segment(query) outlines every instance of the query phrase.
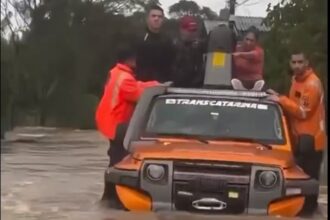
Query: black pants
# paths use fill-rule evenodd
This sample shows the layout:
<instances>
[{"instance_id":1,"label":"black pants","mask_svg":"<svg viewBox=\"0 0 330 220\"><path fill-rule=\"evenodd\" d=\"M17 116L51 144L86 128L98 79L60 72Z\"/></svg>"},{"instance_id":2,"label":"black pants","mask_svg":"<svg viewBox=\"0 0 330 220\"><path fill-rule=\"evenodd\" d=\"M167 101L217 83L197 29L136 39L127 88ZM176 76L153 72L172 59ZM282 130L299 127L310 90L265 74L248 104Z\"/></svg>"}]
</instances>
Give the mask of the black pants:
<instances>
[{"instance_id":1,"label":"black pants","mask_svg":"<svg viewBox=\"0 0 330 220\"><path fill-rule=\"evenodd\" d=\"M113 140L109 140L110 144L109 148L107 152L107 153L109 157L109 167L111 167L120 162L128 153L125 149L123 145L123 139L121 140L117 138ZM117 197L115 186L114 184L108 183L105 180L104 185L104 190L101 201L102 200L103 201L109 202L103 205L110 206L110 203L116 201Z\"/></svg>"},{"instance_id":2,"label":"black pants","mask_svg":"<svg viewBox=\"0 0 330 220\"><path fill-rule=\"evenodd\" d=\"M110 146L107 153L110 159L109 166L110 167L120 162L128 153L125 148L124 149L123 143L127 128L127 124L119 124L116 131L116 136L114 140L110 140Z\"/></svg>"},{"instance_id":3,"label":"black pants","mask_svg":"<svg viewBox=\"0 0 330 220\"><path fill-rule=\"evenodd\" d=\"M251 89L252 89L254 85L257 80L241 80L242 83L245 88L250 90Z\"/></svg>"},{"instance_id":4,"label":"black pants","mask_svg":"<svg viewBox=\"0 0 330 220\"><path fill-rule=\"evenodd\" d=\"M312 178L319 180L320 178L320 171L323 155L323 151L315 151L306 155L297 155L296 158L297 164L302 168L304 172ZM302 212L304 214L310 214L317 210L318 205L317 201L318 199L318 195L314 195L310 196L307 196L305 202Z\"/></svg>"},{"instance_id":5,"label":"black pants","mask_svg":"<svg viewBox=\"0 0 330 220\"><path fill-rule=\"evenodd\" d=\"M111 140L110 141L110 145L108 150L108 154L110 162L109 163L109 167L110 167L120 162L128 153L124 147L123 144L123 142L118 142Z\"/></svg>"},{"instance_id":6,"label":"black pants","mask_svg":"<svg viewBox=\"0 0 330 220\"><path fill-rule=\"evenodd\" d=\"M109 140L110 144L109 148L107 152L107 153L109 157L109 167L111 167L120 162L128 153L124 147L123 144L128 124L121 124L117 126L115 138L113 140ZM116 200L117 196L114 185L112 184L107 184L105 181L104 193L103 191L102 199L100 200L107 201L114 201ZM115 200L111 200L111 198L114 198Z\"/></svg>"},{"instance_id":7,"label":"black pants","mask_svg":"<svg viewBox=\"0 0 330 220\"><path fill-rule=\"evenodd\" d=\"M253 88L256 82L259 81L259 80L241 80L242 84L245 88L249 90ZM265 91L270 88L266 85L266 80L265 83L262 89L261 90L261 91ZM260 79L260 80L264 80L265 79Z\"/></svg>"}]
</instances>

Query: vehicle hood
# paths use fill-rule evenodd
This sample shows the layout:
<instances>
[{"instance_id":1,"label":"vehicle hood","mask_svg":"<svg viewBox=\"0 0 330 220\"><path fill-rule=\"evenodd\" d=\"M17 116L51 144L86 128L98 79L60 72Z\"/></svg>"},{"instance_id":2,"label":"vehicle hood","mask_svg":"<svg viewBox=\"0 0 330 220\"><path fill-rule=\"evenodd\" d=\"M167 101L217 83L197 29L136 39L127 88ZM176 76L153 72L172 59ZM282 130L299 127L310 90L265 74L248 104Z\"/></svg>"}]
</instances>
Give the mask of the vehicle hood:
<instances>
[{"instance_id":1,"label":"vehicle hood","mask_svg":"<svg viewBox=\"0 0 330 220\"><path fill-rule=\"evenodd\" d=\"M291 167L294 164L291 152L276 149L270 150L266 148L261 149L261 145L253 143L244 143L224 142L222 143L213 144L193 143L159 143L137 146L133 149L133 157L138 160L151 159L169 159L192 160L217 161L236 162L259 164L264 164L278 166L285 168Z\"/></svg>"}]
</instances>

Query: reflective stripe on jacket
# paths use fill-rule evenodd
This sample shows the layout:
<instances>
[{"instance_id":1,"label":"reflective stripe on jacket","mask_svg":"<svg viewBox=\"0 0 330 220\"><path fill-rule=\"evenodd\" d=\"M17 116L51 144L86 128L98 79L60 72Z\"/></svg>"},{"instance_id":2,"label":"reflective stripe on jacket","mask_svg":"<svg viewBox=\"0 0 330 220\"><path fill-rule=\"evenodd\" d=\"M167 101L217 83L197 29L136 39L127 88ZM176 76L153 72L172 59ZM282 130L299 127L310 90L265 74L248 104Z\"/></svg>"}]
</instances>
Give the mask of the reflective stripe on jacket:
<instances>
[{"instance_id":1,"label":"reflective stripe on jacket","mask_svg":"<svg viewBox=\"0 0 330 220\"><path fill-rule=\"evenodd\" d=\"M145 82L137 81L133 72L131 68L123 64L117 64L114 68L110 70L109 75L109 79L106 84L103 95L97 108L95 117L98 130L104 135L108 138L112 140L115 138L117 125L121 123L125 123L129 121L133 113L135 105L141 96L145 88L154 86L158 85L158 82L154 81Z\"/></svg>"}]
</instances>

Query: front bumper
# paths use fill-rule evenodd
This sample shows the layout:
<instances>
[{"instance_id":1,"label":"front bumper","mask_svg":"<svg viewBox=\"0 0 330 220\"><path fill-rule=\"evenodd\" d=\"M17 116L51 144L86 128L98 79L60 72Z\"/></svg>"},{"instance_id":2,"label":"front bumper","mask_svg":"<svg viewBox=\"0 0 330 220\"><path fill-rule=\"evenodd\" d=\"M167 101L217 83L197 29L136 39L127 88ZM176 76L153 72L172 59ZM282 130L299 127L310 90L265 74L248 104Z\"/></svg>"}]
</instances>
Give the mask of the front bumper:
<instances>
[{"instance_id":1,"label":"front bumper","mask_svg":"<svg viewBox=\"0 0 330 220\"><path fill-rule=\"evenodd\" d=\"M228 197L224 200L216 196L216 193L207 192L203 193L200 189L197 194L190 186L192 184L180 184L183 183L192 182L191 177L186 173L179 173L174 167L174 163L170 161L161 161L149 160L144 163L140 171L132 170L121 170L114 168L108 168L105 174L105 179L106 183L111 183L119 186L123 186L132 189L149 197L151 202L151 211L160 211L183 210L181 206L176 203L179 199L188 204L198 201L203 198L214 198L218 200L227 202L226 207L234 206L238 206L244 203L244 207L240 213L265 215L269 214L270 205L274 203L278 204L292 198L304 198L305 196L318 194L318 182L312 179L304 180L286 180L280 179L278 187L269 191L259 190L254 186L257 171L273 169L279 171L279 168L259 166L251 166L251 174L248 179L241 177L235 179L236 183L232 183L228 184L225 193L232 193L231 190L233 190L241 195L236 202L232 199L228 201ZM146 164L160 164L168 166L167 184L157 184L145 180L143 171ZM293 209L301 210L301 202L287 203ZM187 209L183 211L203 211L202 208L199 210ZM207 209L208 212L218 212L216 209ZM205 178L210 176L202 174ZM126 195L121 195L122 199ZM122 204L126 201L121 200ZM197 188L201 189L199 184ZM281 210L276 213L282 213ZM221 213L228 213L226 212L219 212ZM281 205L286 209L288 208ZM226 178L229 178L227 174Z\"/></svg>"}]
</instances>

